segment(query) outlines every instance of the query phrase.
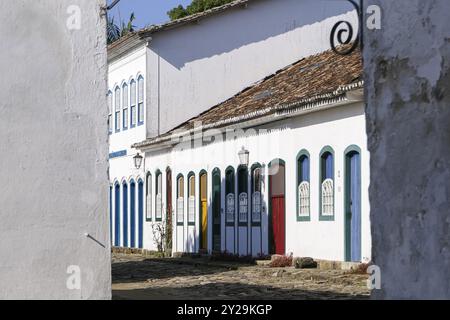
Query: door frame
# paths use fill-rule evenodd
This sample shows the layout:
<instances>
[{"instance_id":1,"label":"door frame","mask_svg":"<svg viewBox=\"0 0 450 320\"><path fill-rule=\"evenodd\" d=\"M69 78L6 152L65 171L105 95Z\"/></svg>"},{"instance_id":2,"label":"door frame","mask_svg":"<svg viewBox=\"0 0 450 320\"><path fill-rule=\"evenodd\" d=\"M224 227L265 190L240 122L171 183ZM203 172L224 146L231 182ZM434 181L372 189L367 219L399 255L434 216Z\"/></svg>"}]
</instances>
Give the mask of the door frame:
<instances>
[{"instance_id":1,"label":"door frame","mask_svg":"<svg viewBox=\"0 0 450 320\"><path fill-rule=\"evenodd\" d=\"M220 241L219 252L223 251L222 250L222 240L221 236L222 236L221 228L222 228L221 220L222 214L221 216L222 200L222 188L221 171L219 168L215 168L212 173L212 193L211 197L212 219L212 249L213 251L217 251L214 247L215 225L215 214L214 212L215 208L215 204L214 191L215 183L214 179L218 176L219 182L218 180L219 194L219 210L218 214L219 224L218 234Z\"/></svg>"},{"instance_id":2,"label":"door frame","mask_svg":"<svg viewBox=\"0 0 450 320\"><path fill-rule=\"evenodd\" d=\"M279 158L271 161L268 166L268 187L269 193L268 191L269 197L268 201L269 209L269 215L268 219L269 225L268 240L269 248L269 255L275 254L277 253L272 253L274 248L272 248L273 242L273 226L272 219L273 215L272 200L272 175L270 175L270 169L273 165L277 163L280 165L284 166L285 171L284 172L284 203L285 201L284 210L284 240L285 252L287 247L286 244L287 240L286 233L286 227L287 223L286 214L286 162Z\"/></svg>"},{"instance_id":3,"label":"door frame","mask_svg":"<svg viewBox=\"0 0 450 320\"><path fill-rule=\"evenodd\" d=\"M173 251L173 213L172 215L173 209L173 176L171 168L167 166L166 173L166 225L169 230L166 230L166 250L170 250L170 255ZM170 249L168 246L170 243Z\"/></svg>"},{"instance_id":4,"label":"door frame","mask_svg":"<svg viewBox=\"0 0 450 320\"><path fill-rule=\"evenodd\" d=\"M204 250L208 250L208 240L207 238L206 244L206 248L202 248L202 243L203 239L202 232L203 223L202 218L202 196L201 192L202 188L202 176L205 175L206 177L205 181L206 185L205 187L206 191L206 202L208 202L208 174L206 170L201 170L199 174L199 181L198 186L199 190L198 195L199 203L198 208L199 208L198 212L199 230L199 248L198 246L199 251ZM207 219L206 228L206 236L208 239L208 221ZM208 216L208 206L207 204L206 212L207 218Z\"/></svg>"},{"instance_id":5,"label":"door frame","mask_svg":"<svg viewBox=\"0 0 450 320\"><path fill-rule=\"evenodd\" d=\"M362 206L362 175L361 177L362 169L362 156L361 149L356 145L350 145L344 152L344 212L344 261L348 262L352 262L351 255L351 224L349 229L346 222L348 222L347 211L349 209L349 205L350 179L349 161L350 159L349 155L353 153L358 153L360 158L359 159L360 183L360 205ZM359 229L361 233L360 245L361 249L361 259L362 257L362 207L360 209L360 214L361 216Z\"/></svg>"}]
</instances>

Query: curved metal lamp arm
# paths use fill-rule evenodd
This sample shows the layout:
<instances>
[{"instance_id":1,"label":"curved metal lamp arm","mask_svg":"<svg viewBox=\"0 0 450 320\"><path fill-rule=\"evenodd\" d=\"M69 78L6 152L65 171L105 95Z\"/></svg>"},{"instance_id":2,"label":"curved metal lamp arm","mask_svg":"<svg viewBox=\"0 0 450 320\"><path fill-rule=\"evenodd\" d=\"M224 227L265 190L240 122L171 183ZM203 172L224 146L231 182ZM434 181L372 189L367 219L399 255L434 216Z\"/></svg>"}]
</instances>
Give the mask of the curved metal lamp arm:
<instances>
[{"instance_id":1,"label":"curved metal lamp arm","mask_svg":"<svg viewBox=\"0 0 450 320\"><path fill-rule=\"evenodd\" d=\"M357 12L358 16L358 33L356 38L354 42L350 48L345 49L339 48L343 45L348 45L352 40L354 32L353 27L348 21L339 21L333 26L330 37L330 42L332 50L337 54L342 55L347 55L353 52L359 45L362 50L363 44L363 0L359 0L359 4L354 0L347 0L353 5ZM344 24L346 28L338 30ZM346 37L343 36L346 32Z\"/></svg>"}]
</instances>

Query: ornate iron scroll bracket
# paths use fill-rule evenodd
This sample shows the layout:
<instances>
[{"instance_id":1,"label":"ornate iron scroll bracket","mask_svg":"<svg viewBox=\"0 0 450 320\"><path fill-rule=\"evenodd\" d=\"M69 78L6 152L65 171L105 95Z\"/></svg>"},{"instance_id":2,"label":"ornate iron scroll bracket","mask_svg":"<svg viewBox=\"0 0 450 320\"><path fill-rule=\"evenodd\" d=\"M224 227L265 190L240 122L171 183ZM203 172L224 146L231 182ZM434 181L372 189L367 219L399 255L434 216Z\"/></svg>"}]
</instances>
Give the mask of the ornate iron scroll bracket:
<instances>
[{"instance_id":1,"label":"ornate iron scroll bracket","mask_svg":"<svg viewBox=\"0 0 450 320\"><path fill-rule=\"evenodd\" d=\"M337 54L342 55L347 55L352 53L359 45L362 50L363 44L363 20L364 16L363 11L363 0L359 0L359 4L354 0L347 0L353 5L357 12L358 16L358 31L357 36L353 43L350 47L344 45L349 45L352 41L354 33L353 27L351 23L343 20L339 21L333 26L330 37L330 42L332 50Z\"/></svg>"}]
</instances>

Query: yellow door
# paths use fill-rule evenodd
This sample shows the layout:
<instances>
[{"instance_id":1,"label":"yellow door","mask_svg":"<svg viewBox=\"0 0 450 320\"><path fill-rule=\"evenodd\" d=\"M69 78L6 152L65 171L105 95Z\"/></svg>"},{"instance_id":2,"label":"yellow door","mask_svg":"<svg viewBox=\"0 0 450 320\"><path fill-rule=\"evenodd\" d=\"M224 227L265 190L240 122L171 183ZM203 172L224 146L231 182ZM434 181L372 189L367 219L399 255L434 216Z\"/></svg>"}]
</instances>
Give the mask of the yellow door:
<instances>
[{"instance_id":1,"label":"yellow door","mask_svg":"<svg viewBox=\"0 0 450 320\"><path fill-rule=\"evenodd\" d=\"M200 177L201 209L201 247L200 249L206 250L208 245L208 234L207 229L208 221L207 200L207 176L208 175L204 174Z\"/></svg>"}]
</instances>

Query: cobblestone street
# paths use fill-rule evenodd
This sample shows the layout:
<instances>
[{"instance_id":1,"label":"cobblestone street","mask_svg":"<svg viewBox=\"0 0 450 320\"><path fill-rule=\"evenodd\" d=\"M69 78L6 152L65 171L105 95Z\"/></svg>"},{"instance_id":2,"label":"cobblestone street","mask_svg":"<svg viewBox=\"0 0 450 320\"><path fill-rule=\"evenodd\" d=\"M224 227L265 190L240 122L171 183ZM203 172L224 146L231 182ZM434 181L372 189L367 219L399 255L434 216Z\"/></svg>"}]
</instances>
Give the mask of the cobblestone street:
<instances>
[{"instance_id":1,"label":"cobblestone street","mask_svg":"<svg viewBox=\"0 0 450 320\"><path fill-rule=\"evenodd\" d=\"M300 270L292 268L272 268L260 266L249 266L226 263L204 263L203 261L189 258L185 259L151 259L136 255L130 255L114 254L112 265L113 287L113 298L119 300L125 299L142 300L148 300L167 299L171 300L184 299L201 300L208 299L276 299L368 299L369 293L366 287L367 275L361 275L351 274L336 270Z\"/></svg>"}]
</instances>

